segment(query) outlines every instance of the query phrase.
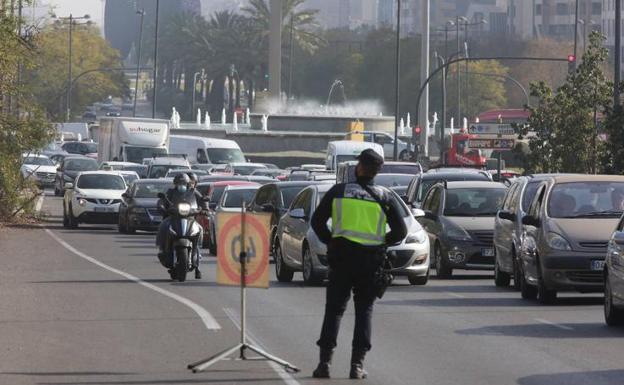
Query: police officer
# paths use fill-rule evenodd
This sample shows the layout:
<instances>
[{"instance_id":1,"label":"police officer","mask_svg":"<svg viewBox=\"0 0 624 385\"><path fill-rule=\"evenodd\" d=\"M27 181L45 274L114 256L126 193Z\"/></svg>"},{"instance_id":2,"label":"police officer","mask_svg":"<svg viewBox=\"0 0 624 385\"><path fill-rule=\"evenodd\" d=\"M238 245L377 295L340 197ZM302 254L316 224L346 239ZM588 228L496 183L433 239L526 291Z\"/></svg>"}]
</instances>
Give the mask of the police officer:
<instances>
[{"instance_id":1,"label":"police officer","mask_svg":"<svg viewBox=\"0 0 624 385\"><path fill-rule=\"evenodd\" d=\"M336 346L340 323L352 290L354 295L355 313L355 323L352 349L350 379L364 379L368 375L362 366L366 354L371 348L371 318L376 292L373 284L375 272L383 262L383 258L386 246L398 243L406 236L407 230L396 201L386 188L374 185L373 180L383 164L383 157L371 149L366 149L357 158L359 162L355 170L357 179L355 183L337 184L328 191L320 203L312 218L312 227L319 239L328 246L329 280L326 293L325 314L320 338L317 343L320 348L320 362L312 376L316 378L329 378L332 355ZM328 218L332 218L332 229L327 227ZM386 234L386 223L390 228L390 232Z\"/></svg>"}]
</instances>

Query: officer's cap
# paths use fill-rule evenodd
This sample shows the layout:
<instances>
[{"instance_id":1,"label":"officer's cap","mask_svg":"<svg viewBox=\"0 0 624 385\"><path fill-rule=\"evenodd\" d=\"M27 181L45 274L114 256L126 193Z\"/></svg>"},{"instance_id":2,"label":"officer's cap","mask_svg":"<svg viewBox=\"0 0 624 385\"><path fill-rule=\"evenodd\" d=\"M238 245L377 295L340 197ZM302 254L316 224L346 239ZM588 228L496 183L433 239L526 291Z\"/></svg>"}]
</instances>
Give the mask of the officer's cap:
<instances>
[{"instance_id":1,"label":"officer's cap","mask_svg":"<svg viewBox=\"0 0 624 385\"><path fill-rule=\"evenodd\" d=\"M361 152L356 158L359 162L365 165L375 166L379 167L384 164L384 160L382 156L381 156L374 150L369 148Z\"/></svg>"}]
</instances>

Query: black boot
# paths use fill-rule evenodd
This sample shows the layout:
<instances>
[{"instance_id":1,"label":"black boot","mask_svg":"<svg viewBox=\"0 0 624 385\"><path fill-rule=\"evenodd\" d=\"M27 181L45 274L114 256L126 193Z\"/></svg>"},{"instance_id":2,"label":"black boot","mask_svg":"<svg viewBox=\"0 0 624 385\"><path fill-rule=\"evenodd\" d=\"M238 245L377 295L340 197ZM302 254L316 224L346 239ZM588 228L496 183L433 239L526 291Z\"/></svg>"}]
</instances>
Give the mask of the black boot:
<instances>
[{"instance_id":1,"label":"black boot","mask_svg":"<svg viewBox=\"0 0 624 385\"><path fill-rule=\"evenodd\" d=\"M201 280L202 276L201 272L197 266L195 269L195 279L199 280L200 278Z\"/></svg>"},{"instance_id":2,"label":"black boot","mask_svg":"<svg viewBox=\"0 0 624 385\"><path fill-rule=\"evenodd\" d=\"M367 377L367 373L364 369L363 364L366 353L366 350L360 349L353 349L352 352L351 362L350 379L364 379Z\"/></svg>"},{"instance_id":3,"label":"black boot","mask_svg":"<svg viewBox=\"0 0 624 385\"><path fill-rule=\"evenodd\" d=\"M333 349L328 349L320 348L320 361L316 369L314 370L313 375L314 378L330 378L330 370L331 362L333 354Z\"/></svg>"}]
</instances>

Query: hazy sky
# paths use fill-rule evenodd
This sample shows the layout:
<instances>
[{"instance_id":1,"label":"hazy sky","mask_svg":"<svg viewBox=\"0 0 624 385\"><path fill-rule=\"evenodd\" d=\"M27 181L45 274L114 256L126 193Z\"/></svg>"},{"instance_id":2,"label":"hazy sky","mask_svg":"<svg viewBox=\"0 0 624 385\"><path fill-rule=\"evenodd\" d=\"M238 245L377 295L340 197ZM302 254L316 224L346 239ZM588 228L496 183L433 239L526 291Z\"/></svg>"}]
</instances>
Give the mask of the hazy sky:
<instances>
[{"instance_id":1,"label":"hazy sky","mask_svg":"<svg viewBox=\"0 0 624 385\"><path fill-rule=\"evenodd\" d=\"M45 12L46 10L45 4L55 6L55 13L60 16L66 16L71 13L76 16L81 16L85 14L89 14L94 22L101 26L103 11L102 0L37 0L37 4L38 12Z\"/></svg>"}]
</instances>

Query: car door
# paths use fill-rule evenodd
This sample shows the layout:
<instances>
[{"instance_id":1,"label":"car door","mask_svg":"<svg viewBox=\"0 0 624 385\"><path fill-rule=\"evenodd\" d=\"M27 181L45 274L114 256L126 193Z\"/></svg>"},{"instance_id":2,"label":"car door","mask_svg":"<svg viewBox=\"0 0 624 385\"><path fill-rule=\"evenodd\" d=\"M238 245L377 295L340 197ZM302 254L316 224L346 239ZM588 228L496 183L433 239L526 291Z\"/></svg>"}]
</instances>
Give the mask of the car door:
<instances>
[{"instance_id":1,"label":"car door","mask_svg":"<svg viewBox=\"0 0 624 385\"><path fill-rule=\"evenodd\" d=\"M302 219L294 218L289 214L294 210L301 209L303 210L305 206L305 201L309 193L309 189L304 189L295 199L286 215L282 219L283 223L282 228L282 237L281 241L282 253L284 257L292 266L294 257L292 256L296 253L295 248L294 232L297 227L296 223Z\"/></svg>"},{"instance_id":2,"label":"car door","mask_svg":"<svg viewBox=\"0 0 624 385\"><path fill-rule=\"evenodd\" d=\"M507 218L502 218L497 214L494 220L494 244L496 251L496 253L499 264L503 264L511 258L507 258L510 254L511 250L512 238L514 227L514 221L512 221ZM514 196L520 187L520 183L514 183L507 192L504 199L504 202L500 211L505 212L512 212L512 202ZM508 271L509 270L507 266L502 266L504 271Z\"/></svg>"},{"instance_id":3,"label":"car door","mask_svg":"<svg viewBox=\"0 0 624 385\"><path fill-rule=\"evenodd\" d=\"M314 197L314 193L313 189L307 189L303 198L303 202L304 218L294 220L292 223L291 242L292 253L291 255L294 262L298 265L302 264L303 243L309 227L312 210L312 204Z\"/></svg>"},{"instance_id":4,"label":"car door","mask_svg":"<svg viewBox=\"0 0 624 385\"><path fill-rule=\"evenodd\" d=\"M609 270L611 289L614 296L620 302L624 301L624 246L613 239L617 236L619 239L624 231L624 217L622 217L609 244L607 255L607 265Z\"/></svg>"},{"instance_id":5,"label":"car door","mask_svg":"<svg viewBox=\"0 0 624 385\"><path fill-rule=\"evenodd\" d=\"M538 227L531 225L523 225L522 261L523 269L526 277L531 281L535 282L538 276L537 269L536 259L538 251L538 247L540 240L540 230ZM535 218L540 219L540 214L546 196L547 184L543 183L538 189L529 209L528 216Z\"/></svg>"},{"instance_id":6,"label":"car door","mask_svg":"<svg viewBox=\"0 0 624 385\"><path fill-rule=\"evenodd\" d=\"M436 234L434 234L435 227L434 224L435 221L431 215L432 214L434 195L437 191L437 188L429 191L425 197L424 202L423 200L422 210L425 211L425 216L417 218L418 221L429 236L430 244L433 248L434 243L435 245Z\"/></svg>"}]
</instances>

